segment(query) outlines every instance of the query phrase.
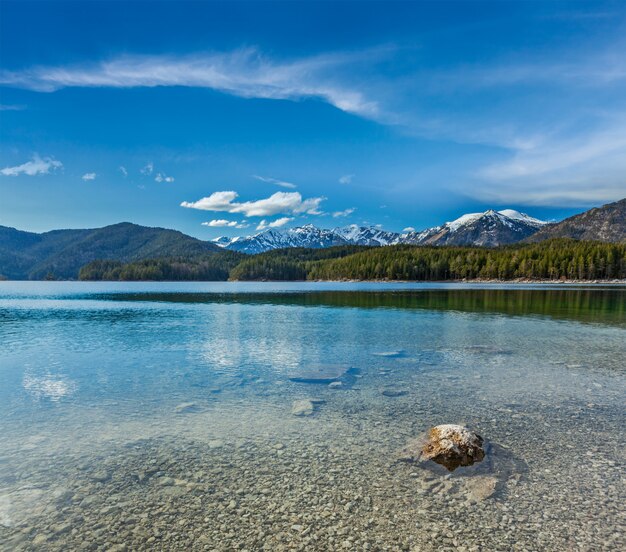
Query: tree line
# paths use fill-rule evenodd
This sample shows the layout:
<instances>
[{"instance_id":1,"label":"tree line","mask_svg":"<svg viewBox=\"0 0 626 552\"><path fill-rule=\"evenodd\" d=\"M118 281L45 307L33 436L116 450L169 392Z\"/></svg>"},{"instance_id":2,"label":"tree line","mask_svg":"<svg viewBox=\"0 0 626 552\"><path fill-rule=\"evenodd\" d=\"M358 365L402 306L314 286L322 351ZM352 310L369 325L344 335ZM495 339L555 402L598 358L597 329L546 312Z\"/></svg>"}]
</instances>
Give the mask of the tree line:
<instances>
[{"instance_id":1,"label":"tree line","mask_svg":"<svg viewBox=\"0 0 626 552\"><path fill-rule=\"evenodd\" d=\"M309 249L299 248L276 250L250 256L227 251L199 257L157 259L126 263L115 261L95 261L83 267L79 275L80 280L198 280L211 281L240 280L251 281L274 280L402 280L435 281L474 279L551 279L604 280L626 278L626 244L556 239L538 243L513 245L494 248L472 247L443 247L400 245L380 247L342 246L323 249Z\"/></svg>"},{"instance_id":2,"label":"tree line","mask_svg":"<svg viewBox=\"0 0 626 552\"><path fill-rule=\"evenodd\" d=\"M104 281L227 281L232 269L241 262L244 255L228 251L207 255L154 259L150 259L126 263L115 260L95 260L82 267L79 272L79 280Z\"/></svg>"}]
</instances>

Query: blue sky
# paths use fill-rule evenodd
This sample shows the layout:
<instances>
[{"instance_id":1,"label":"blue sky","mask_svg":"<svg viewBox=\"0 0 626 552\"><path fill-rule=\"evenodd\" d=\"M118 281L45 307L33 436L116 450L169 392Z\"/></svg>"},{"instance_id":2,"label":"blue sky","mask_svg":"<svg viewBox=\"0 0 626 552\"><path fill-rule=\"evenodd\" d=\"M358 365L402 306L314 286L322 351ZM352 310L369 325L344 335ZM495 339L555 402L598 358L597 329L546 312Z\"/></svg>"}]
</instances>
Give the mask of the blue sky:
<instances>
[{"instance_id":1,"label":"blue sky","mask_svg":"<svg viewBox=\"0 0 626 552\"><path fill-rule=\"evenodd\" d=\"M511 207L544 219L559 219L590 207L626 197L626 4L622 2L215 2L12 2L0 1L0 224L34 231L99 226L124 221L175 228L204 239L309 223L327 227L349 224L380 224L389 230L420 229L454 219L463 213Z\"/></svg>"}]
</instances>

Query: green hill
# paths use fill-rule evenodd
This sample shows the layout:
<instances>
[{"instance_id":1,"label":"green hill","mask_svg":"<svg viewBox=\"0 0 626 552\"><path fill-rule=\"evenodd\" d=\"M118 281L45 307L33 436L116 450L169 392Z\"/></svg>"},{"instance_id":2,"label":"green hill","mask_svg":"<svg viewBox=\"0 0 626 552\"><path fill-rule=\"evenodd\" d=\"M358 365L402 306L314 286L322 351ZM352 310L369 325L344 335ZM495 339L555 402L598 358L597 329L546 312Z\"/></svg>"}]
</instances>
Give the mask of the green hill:
<instances>
[{"instance_id":1,"label":"green hill","mask_svg":"<svg viewBox=\"0 0 626 552\"><path fill-rule=\"evenodd\" d=\"M146 227L128 223L120 223L96 229L56 230L40 234L20 231L13 228L0 226L0 275L10 279L77 279L80 268L97 259L109 259L124 262L130 262L163 257L191 257L223 251L212 243L202 241L174 230Z\"/></svg>"}]
</instances>

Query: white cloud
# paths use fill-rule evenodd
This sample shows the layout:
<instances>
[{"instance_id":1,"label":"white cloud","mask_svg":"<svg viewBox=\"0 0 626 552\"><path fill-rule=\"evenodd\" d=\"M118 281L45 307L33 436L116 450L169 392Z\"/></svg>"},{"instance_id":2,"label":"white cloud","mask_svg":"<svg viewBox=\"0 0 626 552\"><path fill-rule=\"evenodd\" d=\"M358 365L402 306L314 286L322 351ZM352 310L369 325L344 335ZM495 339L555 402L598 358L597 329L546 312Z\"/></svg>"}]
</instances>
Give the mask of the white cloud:
<instances>
[{"instance_id":1,"label":"white cloud","mask_svg":"<svg viewBox=\"0 0 626 552\"><path fill-rule=\"evenodd\" d=\"M21 174L32 176L43 174L47 174L63 167L63 164L59 161L51 157L41 158L38 154L34 154L31 160L17 166L3 168L0 172L2 175L9 176L17 176Z\"/></svg>"},{"instance_id":2,"label":"white cloud","mask_svg":"<svg viewBox=\"0 0 626 552\"><path fill-rule=\"evenodd\" d=\"M406 233L410 232L414 232L417 230L413 227L410 226L403 229L402 232Z\"/></svg>"},{"instance_id":3,"label":"white cloud","mask_svg":"<svg viewBox=\"0 0 626 552\"><path fill-rule=\"evenodd\" d=\"M511 153L507 160L489 164L477 172L478 181L472 186L464 186L466 194L481 200L502 204L514 203L522 205L569 206L585 206L625 198L626 191L626 114L616 118L612 127L578 136L549 136L528 147L521 147Z\"/></svg>"},{"instance_id":4,"label":"white cloud","mask_svg":"<svg viewBox=\"0 0 626 552\"><path fill-rule=\"evenodd\" d=\"M356 209L357 208L348 208L342 211L337 211L332 213L332 216L336 218L340 217L344 217L348 216L353 213Z\"/></svg>"},{"instance_id":5,"label":"white cloud","mask_svg":"<svg viewBox=\"0 0 626 552\"><path fill-rule=\"evenodd\" d=\"M149 163L144 166L144 167L140 169L140 173L143 175L150 175L152 174L154 170L154 166L153 162L149 162Z\"/></svg>"},{"instance_id":6,"label":"white cloud","mask_svg":"<svg viewBox=\"0 0 626 552\"><path fill-rule=\"evenodd\" d=\"M229 221L225 219L214 219L207 222L202 222L201 225L209 227L237 227L239 223L236 221Z\"/></svg>"},{"instance_id":7,"label":"white cloud","mask_svg":"<svg viewBox=\"0 0 626 552\"><path fill-rule=\"evenodd\" d=\"M26 109L26 106L22 105L1 104L0 105L0 111L21 111Z\"/></svg>"},{"instance_id":8,"label":"white cloud","mask_svg":"<svg viewBox=\"0 0 626 552\"><path fill-rule=\"evenodd\" d=\"M519 148L511 159L504 162L490 165L483 169L480 175L489 180L498 181L517 178L534 178L551 172L570 168L606 155L626 151L626 134L625 127L621 125L595 134L587 135L583 138L578 137L571 139L550 141L549 139L532 147ZM625 116L623 123L626 124ZM624 165L626 169L626 159Z\"/></svg>"},{"instance_id":9,"label":"white cloud","mask_svg":"<svg viewBox=\"0 0 626 552\"><path fill-rule=\"evenodd\" d=\"M301 194L297 192L277 192L268 198L253 201L237 202L238 193L234 191L219 191L194 202L181 202L182 207L218 212L243 213L246 217L257 216L271 216L279 214L299 214L303 213L315 215L321 214L319 207L325 197L316 197L303 200Z\"/></svg>"},{"instance_id":10,"label":"white cloud","mask_svg":"<svg viewBox=\"0 0 626 552\"><path fill-rule=\"evenodd\" d=\"M375 119L379 111L377 103L365 97L359 87L340 84L337 77L347 65L358 63L365 64L371 63L374 57L384 54L389 48L378 48L365 52L324 54L306 58L277 62L263 55L256 48L245 48L229 52L197 54L184 56L123 56L91 65L46 67L35 67L21 71L4 71L0 73L0 83L42 92L49 92L68 87L112 87L116 88L174 86L204 87L245 98L296 100L303 98L318 98L343 111Z\"/></svg>"},{"instance_id":11,"label":"white cloud","mask_svg":"<svg viewBox=\"0 0 626 552\"><path fill-rule=\"evenodd\" d=\"M267 223L265 219L261 220L256 229L259 230L264 230L270 228L276 228L281 227L293 220L293 217L283 217L274 221Z\"/></svg>"},{"instance_id":12,"label":"white cloud","mask_svg":"<svg viewBox=\"0 0 626 552\"><path fill-rule=\"evenodd\" d=\"M124 177L126 177L128 176L128 172L125 166L120 166L118 170L121 172Z\"/></svg>"},{"instance_id":13,"label":"white cloud","mask_svg":"<svg viewBox=\"0 0 626 552\"><path fill-rule=\"evenodd\" d=\"M170 183L175 181L174 177L165 175L164 173L158 173L155 177L155 181L161 183L159 182L163 182Z\"/></svg>"},{"instance_id":14,"label":"white cloud","mask_svg":"<svg viewBox=\"0 0 626 552\"><path fill-rule=\"evenodd\" d=\"M91 181L95 180L97 175L96 174L95 172L90 172L92 173L86 173L80 178L85 181Z\"/></svg>"},{"instance_id":15,"label":"white cloud","mask_svg":"<svg viewBox=\"0 0 626 552\"><path fill-rule=\"evenodd\" d=\"M350 184L355 176L354 174L348 174L341 176L338 180L338 182L345 185L346 184Z\"/></svg>"},{"instance_id":16,"label":"white cloud","mask_svg":"<svg viewBox=\"0 0 626 552\"><path fill-rule=\"evenodd\" d=\"M263 182L268 183L274 184L286 188L295 189L297 186L293 183L276 179L269 177L265 177L257 175L253 175L253 179L254 178Z\"/></svg>"}]
</instances>

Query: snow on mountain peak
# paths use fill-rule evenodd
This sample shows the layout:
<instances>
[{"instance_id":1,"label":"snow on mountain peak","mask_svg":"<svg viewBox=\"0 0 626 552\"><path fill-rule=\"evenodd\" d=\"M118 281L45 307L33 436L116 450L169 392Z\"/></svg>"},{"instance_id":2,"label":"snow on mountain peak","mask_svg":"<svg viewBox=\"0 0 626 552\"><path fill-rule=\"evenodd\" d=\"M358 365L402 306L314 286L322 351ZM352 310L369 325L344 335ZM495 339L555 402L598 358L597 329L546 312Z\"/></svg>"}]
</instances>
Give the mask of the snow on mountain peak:
<instances>
[{"instance_id":1,"label":"snow on mountain peak","mask_svg":"<svg viewBox=\"0 0 626 552\"><path fill-rule=\"evenodd\" d=\"M482 217L486 213L469 213L471 214L466 214L450 222L446 222L444 226L448 227L450 231L455 232L461 227L469 224L477 220Z\"/></svg>"},{"instance_id":2,"label":"snow on mountain peak","mask_svg":"<svg viewBox=\"0 0 626 552\"><path fill-rule=\"evenodd\" d=\"M536 227L546 224L546 222L540 220L529 216L512 209L506 209L498 211L490 209L481 213L471 213L463 215L451 222L448 222L443 226L448 228L450 232L455 232L463 227L471 224L479 220L484 217L494 218L498 219L507 226L511 226L511 221L518 221Z\"/></svg>"},{"instance_id":3,"label":"snow on mountain peak","mask_svg":"<svg viewBox=\"0 0 626 552\"><path fill-rule=\"evenodd\" d=\"M548 223L542 220L531 217L528 215L512 209L505 209L497 212L500 214L514 220L519 220L525 222L529 224L533 224L542 226Z\"/></svg>"},{"instance_id":4,"label":"snow on mountain peak","mask_svg":"<svg viewBox=\"0 0 626 552\"><path fill-rule=\"evenodd\" d=\"M220 237L212 241L222 247L250 253L258 253L272 249L291 247L306 247L321 248L345 244L372 246L382 246L396 244L415 244L432 245L453 244L496 245L504 243L513 243L533 233L546 223L512 209L497 211L491 209L481 213L469 213L445 224L418 232L414 231L402 233L386 231L377 226L361 226L354 224L332 229L321 229L310 223L289 229L268 229L252 236L243 236L235 238Z\"/></svg>"}]
</instances>

